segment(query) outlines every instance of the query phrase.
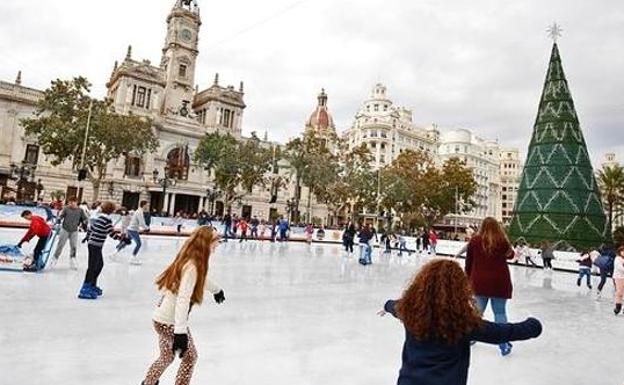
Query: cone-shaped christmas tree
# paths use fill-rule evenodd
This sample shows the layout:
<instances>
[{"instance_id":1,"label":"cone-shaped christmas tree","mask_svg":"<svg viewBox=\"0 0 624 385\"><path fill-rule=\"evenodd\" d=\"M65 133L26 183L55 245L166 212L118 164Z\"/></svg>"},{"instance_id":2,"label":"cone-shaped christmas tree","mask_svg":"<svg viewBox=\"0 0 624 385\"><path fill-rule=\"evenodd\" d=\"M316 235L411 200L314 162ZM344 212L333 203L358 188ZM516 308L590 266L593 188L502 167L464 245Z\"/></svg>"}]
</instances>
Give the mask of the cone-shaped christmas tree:
<instances>
[{"instance_id":1,"label":"cone-shaped christmas tree","mask_svg":"<svg viewBox=\"0 0 624 385\"><path fill-rule=\"evenodd\" d=\"M536 120L519 188L514 215L509 228L509 234L512 241L523 240L533 245L545 240L551 241L557 249L578 249L602 246L609 236L607 228L607 223L594 173L562 66L556 41L553 46L548 70Z\"/></svg>"}]
</instances>

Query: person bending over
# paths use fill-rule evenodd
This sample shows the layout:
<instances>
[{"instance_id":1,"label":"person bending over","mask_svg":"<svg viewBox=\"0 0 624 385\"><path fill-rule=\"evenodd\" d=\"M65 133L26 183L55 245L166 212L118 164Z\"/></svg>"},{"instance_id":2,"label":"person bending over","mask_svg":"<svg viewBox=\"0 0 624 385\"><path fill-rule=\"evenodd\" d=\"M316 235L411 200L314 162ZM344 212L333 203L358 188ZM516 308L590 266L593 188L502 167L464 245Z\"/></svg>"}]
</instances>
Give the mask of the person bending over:
<instances>
[{"instance_id":1,"label":"person bending over","mask_svg":"<svg viewBox=\"0 0 624 385\"><path fill-rule=\"evenodd\" d=\"M43 263L41 257L51 233L51 229L44 218L32 214L30 210L25 210L21 213L21 217L30 222L30 224L27 232L16 246L21 249L23 243L29 242L32 238L36 236L39 238L35 247L33 254L33 260L31 265L24 267L24 271L34 272L43 269Z\"/></svg>"},{"instance_id":2,"label":"person bending over","mask_svg":"<svg viewBox=\"0 0 624 385\"><path fill-rule=\"evenodd\" d=\"M402 362L397 385L463 385L467 384L471 347L471 341L499 344L538 337L542 331L541 323L533 317L519 323L494 323L483 320L475 302L470 284L458 263L448 259L437 259L426 264L414 278L399 300L389 300L378 314L383 317L387 312L401 320L406 330L406 337L403 347Z\"/></svg>"}]
</instances>

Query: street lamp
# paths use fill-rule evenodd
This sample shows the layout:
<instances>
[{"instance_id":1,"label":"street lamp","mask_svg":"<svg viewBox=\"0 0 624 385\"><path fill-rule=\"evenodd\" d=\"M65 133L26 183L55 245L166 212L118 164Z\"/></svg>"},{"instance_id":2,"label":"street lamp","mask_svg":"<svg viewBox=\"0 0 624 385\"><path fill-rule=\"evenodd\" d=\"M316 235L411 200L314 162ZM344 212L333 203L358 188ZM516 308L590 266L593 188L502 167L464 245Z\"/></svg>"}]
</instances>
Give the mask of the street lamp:
<instances>
[{"instance_id":1,"label":"street lamp","mask_svg":"<svg viewBox=\"0 0 624 385\"><path fill-rule=\"evenodd\" d=\"M28 163L24 161L19 165L11 162L10 166L11 179L16 180L17 192L17 201L23 200L23 192L25 184L34 180L34 176L36 168L36 165Z\"/></svg>"},{"instance_id":2,"label":"street lamp","mask_svg":"<svg viewBox=\"0 0 624 385\"><path fill-rule=\"evenodd\" d=\"M208 188L206 190L206 196L208 200L210 203L210 216L214 215L214 209L216 198L217 200L220 196L221 198L222 192L216 188L212 189Z\"/></svg>"},{"instance_id":3,"label":"street lamp","mask_svg":"<svg viewBox=\"0 0 624 385\"><path fill-rule=\"evenodd\" d=\"M170 178L169 167L165 165L164 170L164 176L161 178L159 178L159 171L155 168L152 173L154 183L159 184L162 188L162 199L160 207L160 213L164 212L164 207L166 199L166 192L168 187L175 186L178 181L174 178Z\"/></svg>"},{"instance_id":4,"label":"street lamp","mask_svg":"<svg viewBox=\"0 0 624 385\"><path fill-rule=\"evenodd\" d=\"M287 208L286 209L289 214L289 219L291 223L294 222L294 218L296 206L296 202L290 199L288 199L286 200L286 204Z\"/></svg>"}]
</instances>

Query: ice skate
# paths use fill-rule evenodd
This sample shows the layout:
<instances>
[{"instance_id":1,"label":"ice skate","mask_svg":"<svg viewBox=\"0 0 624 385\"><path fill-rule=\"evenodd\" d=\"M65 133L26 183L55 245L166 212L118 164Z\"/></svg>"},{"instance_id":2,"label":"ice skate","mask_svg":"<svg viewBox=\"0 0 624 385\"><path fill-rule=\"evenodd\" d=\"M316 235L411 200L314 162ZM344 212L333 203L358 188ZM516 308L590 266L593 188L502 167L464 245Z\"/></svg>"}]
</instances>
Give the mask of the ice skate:
<instances>
[{"instance_id":1,"label":"ice skate","mask_svg":"<svg viewBox=\"0 0 624 385\"><path fill-rule=\"evenodd\" d=\"M136 256L132 256L129 261L129 264L137 266L140 265L142 265L142 261Z\"/></svg>"},{"instance_id":2,"label":"ice skate","mask_svg":"<svg viewBox=\"0 0 624 385\"><path fill-rule=\"evenodd\" d=\"M97 293L93 290L92 286L86 283L84 283L78 295L78 298L83 299L88 299L92 300L97 299Z\"/></svg>"},{"instance_id":3,"label":"ice skate","mask_svg":"<svg viewBox=\"0 0 624 385\"><path fill-rule=\"evenodd\" d=\"M617 317L621 312L622 308L622 304L615 304L614 313Z\"/></svg>"}]
</instances>

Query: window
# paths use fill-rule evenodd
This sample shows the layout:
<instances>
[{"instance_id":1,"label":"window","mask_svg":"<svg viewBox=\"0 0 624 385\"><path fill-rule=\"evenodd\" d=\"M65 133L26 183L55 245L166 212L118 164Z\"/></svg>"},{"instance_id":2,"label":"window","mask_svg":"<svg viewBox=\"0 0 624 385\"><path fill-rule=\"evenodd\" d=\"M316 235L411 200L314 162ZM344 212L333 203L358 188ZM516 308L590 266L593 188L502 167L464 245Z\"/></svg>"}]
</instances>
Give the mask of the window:
<instances>
[{"instance_id":1,"label":"window","mask_svg":"<svg viewBox=\"0 0 624 385\"><path fill-rule=\"evenodd\" d=\"M136 177L140 176L140 170L141 160L140 158L136 156L128 155L125 159L125 168L124 175L132 177Z\"/></svg>"},{"instance_id":2,"label":"window","mask_svg":"<svg viewBox=\"0 0 624 385\"><path fill-rule=\"evenodd\" d=\"M183 64L180 64L178 73L179 77L184 78L186 78L187 74L187 65Z\"/></svg>"},{"instance_id":3,"label":"window","mask_svg":"<svg viewBox=\"0 0 624 385\"><path fill-rule=\"evenodd\" d=\"M373 131L375 130L371 131L370 136L371 137L376 137L378 136L377 131Z\"/></svg>"},{"instance_id":4,"label":"window","mask_svg":"<svg viewBox=\"0 0 624 385\"><path fill-rule=\"evenodd\" d=\"M383 110L386 111L388 110L388 105L384 105L384 106Z\"/></svg>"},{"instance_id":5,"label":"window","mask_svg":"<svg viewBox=\"0 0 624 385\"><path fill-rule=\"evenodd\" d=\"M144 87L139 87L137 88L136 99L136 106L140 107L144 107L145 106L146 94L146 88Z\"/></svg>"},{"instance_id":6,"label":"window","mask_svg":"<svg viewBox=\"0 0 624 385\"><path fill-rule=\"evenodd\" d=\"M383 143L381 143L381 149L384 150L385 148L385 144Z\"/></svg>"},{"instance_id":7,"label":"window","mask_svg":"<svg viewBox=\"0 0 624 385\"><path fill-rule=\"evenodd\" d=\"M24 158L24 162L31 165L37 165L38 161L39 149L39 145L29 144L26 146L26 150Z\"/></svg>"},{"instance_id":8,"label":"window","mask_svg":"<svg viewBox=\"0 0 624 385\"><path fill-rule=\"evenodd\" d=\"M371 148L376 148L376 144L377 143L373 142L370 144Z\"/></svg>"},{"instance_id":9,"label":"window","mask_svg":"<svg viewBox=\"0 0 624 385\"><path fill-rule=\"evenodd\" d=\"M381 131L381 137L383 138L387 138L387 135L385 131Z\"/></svg>"}]
</instances>

